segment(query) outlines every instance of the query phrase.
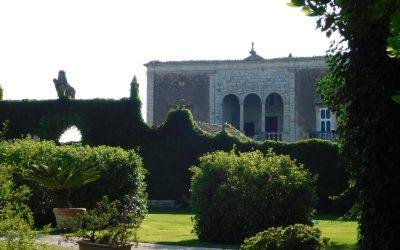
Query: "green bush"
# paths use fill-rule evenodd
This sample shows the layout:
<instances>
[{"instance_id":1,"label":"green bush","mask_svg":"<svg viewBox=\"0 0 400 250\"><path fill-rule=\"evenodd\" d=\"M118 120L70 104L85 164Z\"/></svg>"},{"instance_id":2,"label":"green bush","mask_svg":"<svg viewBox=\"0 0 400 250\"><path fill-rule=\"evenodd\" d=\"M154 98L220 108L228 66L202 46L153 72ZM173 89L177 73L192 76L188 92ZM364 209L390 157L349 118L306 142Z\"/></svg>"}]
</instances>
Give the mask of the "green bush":
<instances>
[{"instance_id":1,"label":"green bush","mask_svg":"<svg viewBox=\"0 0 400 250\"><path fill-rule=\"evenodd\" d=\"M258 233L253 237L246 239L243 244L240 248L242 250L317 250L322 249L329 244L329 239L321 237L321 232L319 229L306 225L300 224L296 224L284 228L280 227L272 227L262 232Z\"/></svg>"},{"instance_id":2,"label":"green bush","mask_svg":"<svg viewBox=\"0 0 400 250\"><path fill-rule=\"evenodd\" d=\"M114 247L127 245L134 240L137 244L137 230L144 219L145 214L136 209L135 205L132 206L132 202L131 197L127 196L121 201L119 200L110 201L106 195L103 199L96 204L96 208L87 212L83 218L83 227L76 235L92 242L108 245Z\"/></svg>"},{"instance_id":3,"label":"green bush","mask_svg":"<svg viewBox=\"0 0 400 250\"><path fill-rule=\"evenodd\" d=\"M147 180L149 196L153 199L175 199L184 202L189 195L190 181L192 174L189 170L190 166L199 165L199 157L209 152L213 152L218 150L229 151L235 146L239 152L258 150L265 154L270 147L278 154L290 155L292 159L296 160L318 177L316 188L318 200L315 208L319 214L342 214L348 210L354 201L354 197L349 197L345 200L332 200L328 197L338 195L346 189L348 177L343 166L340 161L337 143L315 139L306 140L295 142L283 142L267 141L259 142L249 139L245 140L231 135L227 132L222 132L212 135L204 132L197 127L189 110L174 110L168 114L167 120L159 127L152 130L149 135L149 139L141 148L140 154L143 156L144 162L150 173Z\"/></svg>"},{"instance_id":4,"label":"green bush","mask_svg":"<svg viewBox=\"0 0 400 250\"><path fill-rule=\"evenodd\" d=\"M218 150L229 151L236 145L237 149L242 152L250 151L255 149L265 153L271 147L277 154L287 154L296 159L314 174L318 174L317 187L318 202L316 206L318 213L329 214L342 214L351 207L354 197L344 201L338 200L333 201L328 197L339 195L347 186L348 177L338 155L338 147L336 143L312 139L293 143L268 141L262 142L232 136L227 132L221 132L214 135L205 132L197 127L189 110L185 109L171 111L163 124L156 128L150 129L142 120L140 114L140 101L134 92L130 99L112 100L97 99L91 100L50 100L36 101L32 100L12 101L0 101L0 123L9 120L9 128L5 138L20 138L22 134L38 135L42 138L57 140L63 131L74 124L79 129L82 135L82 143L90 145L99 145L120 146L124 148L140 148L140 154L150 173L147 178L149 196L153 199L175 199L184 203L188 200L191 174L188 167L198 164L200 155Z\"/></svg>"},{"instance_id":5,"label":"green bush","mask_svg":"<svg viewBox=\"0 0 400 250\"><path fill-rule=\"evenodd\" d=\"M30 195L30 191L28 187L22 186L17 187L14 183L12 173L15 172L14 167L0 163L0 239L0 249L19 249L23 250L34 249L36 245L35 242L35 234L32 230L33 224L33 216L31 211L27 205Z\"/></svg>"},{"instance_id":6,"label":"green bush","mask_svg":"<svg viewBox=\"0 0 400 250\"><path fill-rule=\"evenodd\" d=\"M19 173L23 174L29 164L55 164L66 161L70 164L83 165L90 167L96 167L100 172L100 177L97 181L77 189L73 190L71 197L72 204L76 207L85 207L89 209L95 207L97 201L106 195L113 200L122 198L126 195L130 195L137 209L145 213L147 200L146 187L144 181L144 177L145 171L143 167L141 158L135 151L103 146L93 147L79 145L61 146L57 146L54 142L46 141L36 141L29 139L18 139L13 141L0 142L0 162L16 167ZM52 209L55 205L53 192L38 184L25 179L19 174L15 174L17 183L28 185L32 192L32 197L29 202L29 205L33 211L36 225L43 225L53 221Z\"/></svg>"},{"instance_id":7,"label":"green bush","mask_svg":"<svg viewBox=\"0 0 400 250\"><path fill-rule=\"evenodd\" d=\"M315 192L315 177L306 169L292 161L289 156L277 155L269 151L265 157L261 152L257 151L237 154L233 151L227 153L219 151L201 157L199 166L192 169L194 173L191 184L192 202L194 213L194 231L201 240L218 243L236 244L242 243L245 238L255 234L263 229L275 226L285 226L297 223L310 223L316 199Z\"/></svg>"}]
</instances>

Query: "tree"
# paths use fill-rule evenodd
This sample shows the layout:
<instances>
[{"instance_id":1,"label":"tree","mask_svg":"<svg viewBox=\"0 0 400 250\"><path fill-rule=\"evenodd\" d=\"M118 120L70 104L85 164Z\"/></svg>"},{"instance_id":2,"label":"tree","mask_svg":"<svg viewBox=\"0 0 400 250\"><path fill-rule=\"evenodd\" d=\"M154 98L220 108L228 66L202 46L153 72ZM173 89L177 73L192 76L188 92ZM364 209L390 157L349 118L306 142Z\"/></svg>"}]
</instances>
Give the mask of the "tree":
<instances>
[{"instance_id":1,"label":"tree","mask_svg":"<svg viewBox=\"0 0 400 250\"><path fill-rule=\"evenodd\" d=\"M397 192L400 188L400 170L397 158L400 154L400 110L396 102L392 98L400 88L400 0L291 0L290 5L302 8L308 15L318 17L317 27L330 36L335 32L339 34L342 40L338 42L334 42L328 52L328 63L329 69L326 77L319 82L317 88L326 104L339 114L341 145L342 153L346 160L353 177L354 188L359 192L360 217L359 224L360 234L359 243L360 249L395 249L398 244L398 235L400 235L400 215L397 211L400 203L400 197Z\"/></svg>"}]
</instances>

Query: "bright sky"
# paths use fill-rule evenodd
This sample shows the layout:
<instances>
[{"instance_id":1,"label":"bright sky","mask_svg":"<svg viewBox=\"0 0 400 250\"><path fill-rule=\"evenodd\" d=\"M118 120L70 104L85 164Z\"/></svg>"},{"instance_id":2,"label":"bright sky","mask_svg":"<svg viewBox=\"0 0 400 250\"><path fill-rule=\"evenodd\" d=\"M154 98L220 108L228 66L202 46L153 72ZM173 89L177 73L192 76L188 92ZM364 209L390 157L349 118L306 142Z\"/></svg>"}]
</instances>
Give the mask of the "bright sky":
<instances>
[{"instance_id":1,"label":"bright sky","mask_svg":"<svg viewBox=\"0 0 400 250\"><path fill-rule=\"evenodd\" d=\"M59 69L66 70L69 83L76 89L78 99L128 97L130 83L134 74L138 77L144 114L146 102L146 73L143 64L153 60L239 59L247 57L253 40L258 54L266 58L283 57L291 53L295 56L323 55L328 48L329 42L325 35L315 29L315 20L304 15L300 10L286 6L288 0L54 0L0 0L0 84L4 87L4 99L53 99L57 97L52 79L56 77Z\"/></svg>"}]
</instances>

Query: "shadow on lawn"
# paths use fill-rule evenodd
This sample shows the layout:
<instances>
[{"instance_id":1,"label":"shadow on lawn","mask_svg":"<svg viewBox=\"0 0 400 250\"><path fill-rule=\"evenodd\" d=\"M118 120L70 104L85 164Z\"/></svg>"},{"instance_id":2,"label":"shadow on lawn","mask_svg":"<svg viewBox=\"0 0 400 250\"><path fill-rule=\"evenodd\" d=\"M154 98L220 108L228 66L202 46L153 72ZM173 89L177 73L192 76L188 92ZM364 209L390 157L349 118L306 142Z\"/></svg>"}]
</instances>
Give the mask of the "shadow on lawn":
<instances>
[{"instance_id":1,"label":"shadow on lawn","mask_svg":"<svg viewBox=\"0 0 400 250\"><path fill-rule=\"evenodd\" d=\"M331 246L328 247L327 250L356 250L357 248L356 244L341 244L334 242L333 243L332 241Z\"/></svg>"},{"instance_id":2,"label":"shadow on lawn","mask_svg":"<svg viewBox=\"0 0 400 250\"><path fill-rule=\"evenodd\" d=\"M156 244L175 245L179 246L198 247L214 248L223 249L239 249L239 246L232 245L216 244L205 242L195 239L191 239L193 240L186 240L174 242L157 242Z\"/></svg>"}]
</instances>

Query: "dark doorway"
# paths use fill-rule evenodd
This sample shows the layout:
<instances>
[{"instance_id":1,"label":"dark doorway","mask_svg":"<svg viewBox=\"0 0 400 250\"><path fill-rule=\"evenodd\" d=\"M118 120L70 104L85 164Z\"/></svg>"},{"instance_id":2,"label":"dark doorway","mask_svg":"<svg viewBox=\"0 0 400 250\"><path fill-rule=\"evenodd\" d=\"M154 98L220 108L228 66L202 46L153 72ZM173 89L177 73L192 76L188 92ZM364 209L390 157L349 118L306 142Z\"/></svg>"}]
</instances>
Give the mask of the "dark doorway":
<instances>
[{"instance_id":1,"label":"dark doorway","mask_svg":"<svg viewBox=\"0 0 400 250\"><path fill-rule=\"evenodd\" d=\"M265 128L267 133L276 132L278 132L278 121L277 116L266 116L265 123Z\"/></svg>"},{"instance_id":2,"label":"dark doorway","mask_svg":"<svg viewBox=\"0 0 400 250\"><path fill-rule=\"evenodd\" d=\"M244 125L244 131L246 136L253 137L255 133L255 123L253 122L245 122Z\"/></svg>"}]
</instances>

